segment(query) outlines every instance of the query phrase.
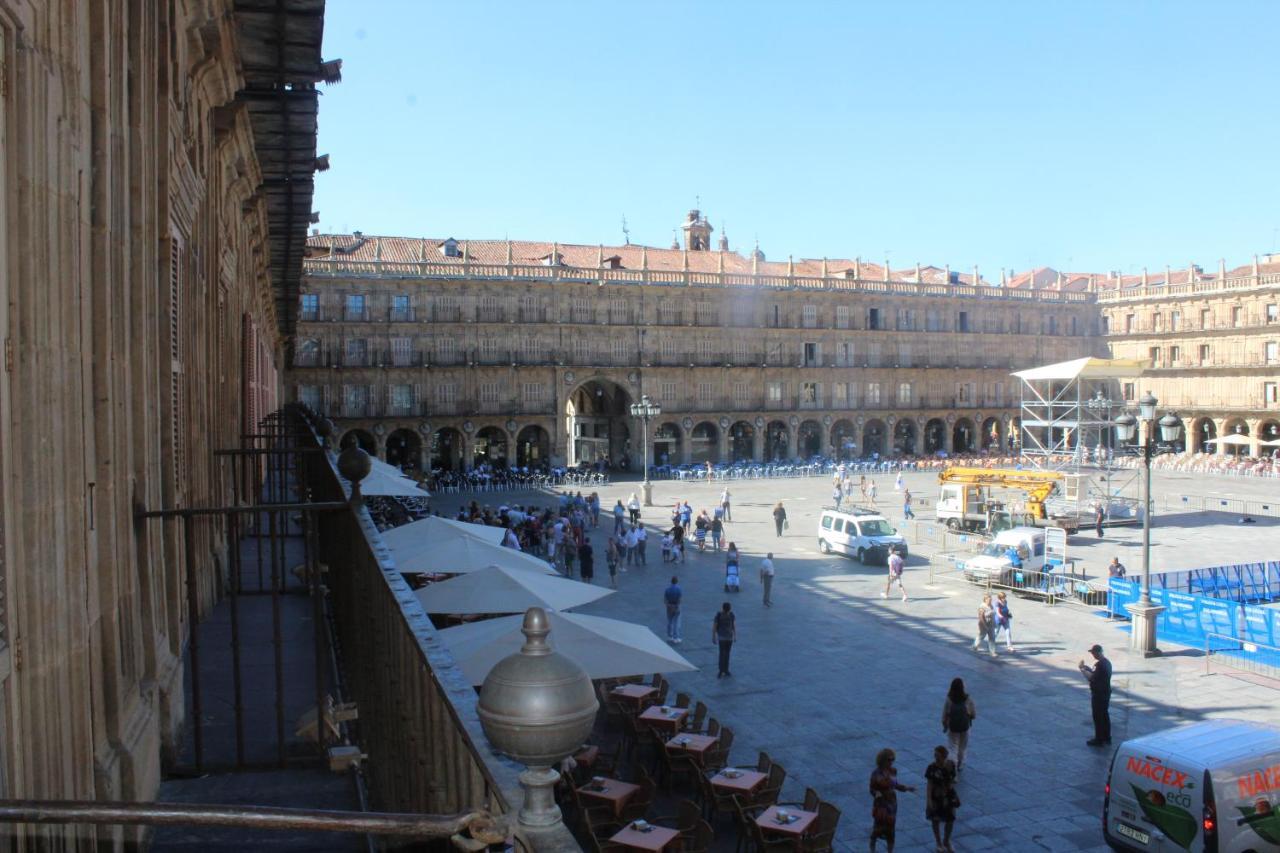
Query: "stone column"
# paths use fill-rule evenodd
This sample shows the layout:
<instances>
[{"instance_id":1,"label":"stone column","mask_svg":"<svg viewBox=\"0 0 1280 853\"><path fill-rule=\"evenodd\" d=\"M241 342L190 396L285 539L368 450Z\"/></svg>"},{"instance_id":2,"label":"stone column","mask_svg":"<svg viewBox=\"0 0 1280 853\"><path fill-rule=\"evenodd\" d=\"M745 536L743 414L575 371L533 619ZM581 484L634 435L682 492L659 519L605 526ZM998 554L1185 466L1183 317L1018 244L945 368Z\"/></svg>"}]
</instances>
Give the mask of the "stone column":
<instances>
[{"instance_id":1,"label":"stone column","mask_svg":"<svg viewBox=\"0 0 1280 853\"><path fill-rule=\"evenodd\" d=\"M758 462L764 461L765 455L765 428L755 428L753 435L752 451L754 460Z\"/></svg>"},{"instance_id":2,"label":"stone column","mask_svg":"<svg viewBox=\"0 0 1280 853\"><path fill-rule=\"evenodd\" d=\"M730 434L729 429L719 428L719 423L717 420L718 436L718 445L719 461L723 463L730 461L729 446L730 448Z\"/></svg>"}]
</instances>

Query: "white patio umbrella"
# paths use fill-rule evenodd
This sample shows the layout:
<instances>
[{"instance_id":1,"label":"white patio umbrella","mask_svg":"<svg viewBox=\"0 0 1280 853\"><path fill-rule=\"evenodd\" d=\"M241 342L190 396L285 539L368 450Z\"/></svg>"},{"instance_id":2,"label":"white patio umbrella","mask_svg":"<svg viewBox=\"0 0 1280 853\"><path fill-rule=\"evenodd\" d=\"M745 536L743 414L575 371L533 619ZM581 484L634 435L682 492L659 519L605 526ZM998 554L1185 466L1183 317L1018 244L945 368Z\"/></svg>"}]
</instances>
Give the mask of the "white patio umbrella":
<instances>
[{"instance_id":1,"label":"white patio umbrella","mask_svg":"<svg viewBox=\"0 0 1280 853\"><path fill-rule=\"evenodd\" d=\"M360 483L361 493L366 496L430 497L429 493L422 489L414 482L402 476L390 474L382 470L372 468L370 472Z\"/></svg>"},{"instance_id":2,"label":"white patio umbrella","mask_svg":"<svg viewBox=\"0 0 1280 853\"><path fill-rule=\"evenodd\" d=\"M397 467L374 457L370 458L372 470L371 473L381 473L394 478L401 479L421 488L414 479L405 474Z\"/></svg>"},{"instance_id":3,"label":"white patio umbrella","mask_svg":"<svg viewBox=\"0 0 1280 853\"><path fill-rule=\"evenodd\" d=\"M617 620L580 614L547 611L551 629L548 640L554 650L578 662L592 679L636 675L660 672L688 671L698 669L661 640L647 627ZM480 685L492 667L501 659L519 651L525 640L521 630L523 613L443 629L439 634L472 684Z\"/></svg>"},{"instance_id":4,"label":"white patio umbrella","mask_svg":"<svg viewBox=\"0 0 1280 853\"><path fill-rule=\"evenodd\" d=\"M548 610L565 610L591 602L612 593L610 589L524 569L504 566L491 566L427 586L414 593L428 613L461 614L491 614L522 613L530 607L541 607Z\"/></svg>"},{"instance_id":5,"label":"white patio umbrella","mask_svg":"<svg viewBox=\"0 0 1280 853\"><path fill-rule=\"evenodd\" d=\"M400 571L462 574L480 570L493 565L521 568L546 574L558 574L547 562L535 557L497 544L505 534L502 529L475 525L475 533L468 529L472 525L456 525L437 518L429 518L383 532L382 537Z\"/></svg>"},{"instance_id":6,"label":"white patio umbrella","mask_svg":"<svg viewBox=\"0 0 1280 853\"><path fill-rule=\"evenodd\" d=\"M1260 442L1260 446L1271 447L1280 447L1280 438L1279 438L1268 441L1264 441Z\"/></svg>"},{"instance_id":7,"label":"white patio umbrella","mask_svg":"<svg viewBox=\"0 0 1280 853\"><path fill-rule=\"evenodd\" d=\"M1207 444L1218 444L1230 446L1251 446L1252 440L1249 436L1237 434L1231 434L1219 438L1211 439L1205 442Z\"/></svg>"}]
</instances>

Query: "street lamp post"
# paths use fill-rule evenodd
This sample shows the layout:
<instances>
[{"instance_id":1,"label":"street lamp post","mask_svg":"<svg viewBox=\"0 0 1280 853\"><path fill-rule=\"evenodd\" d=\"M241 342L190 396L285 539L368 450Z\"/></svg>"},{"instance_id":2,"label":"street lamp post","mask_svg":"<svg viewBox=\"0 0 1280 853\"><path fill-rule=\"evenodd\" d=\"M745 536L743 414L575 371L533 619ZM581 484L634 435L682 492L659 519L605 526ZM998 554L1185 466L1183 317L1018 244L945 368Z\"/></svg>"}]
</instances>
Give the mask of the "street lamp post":
<instances>
[{"instance_id":1,"label":"street lamp post","mask_svg":"<svg viewBox=\"0 0 1280 853\"><path fill-rule=\"evenodd\" d=\"M642 396L640 402L630 405L630 411L632 416L642 421L643 451L643 475L642 488L643 502L646 507L652 506L652 486L649 476L649 458L650 446L648 438L648 422L662 413L659 405L652 402L647 394Z\"/></svg>"},{"instance_id":2,"label":"street lamp post","mask_svg":"<svg viewBox=\"0 0 1280 853\"><path fill-rule=\"evenodd\" d=\"M1156 635L1157 619L1164 607L1152 603L1150 592L1150 520L1151 498L1151 459L1159 453L1154 435L1156 407L1159 401L1148 392L1139 401L1139 418L1127 413L1118 416L1114 423L1117 438L1123 443L1133 440L1137 435L1140 421L1145 428L1139 450L1142 455L1144 468L1142 496L1143 528L1142 559L1142 589L1138 603L1127 606L1132 618L1131 649L1148 657L1160 654ZM1165 444L1172 444L1181 436L1182 423L1176 415L1168 413L1159 420L1160 438Z\"/></svg>"}]
</instances>

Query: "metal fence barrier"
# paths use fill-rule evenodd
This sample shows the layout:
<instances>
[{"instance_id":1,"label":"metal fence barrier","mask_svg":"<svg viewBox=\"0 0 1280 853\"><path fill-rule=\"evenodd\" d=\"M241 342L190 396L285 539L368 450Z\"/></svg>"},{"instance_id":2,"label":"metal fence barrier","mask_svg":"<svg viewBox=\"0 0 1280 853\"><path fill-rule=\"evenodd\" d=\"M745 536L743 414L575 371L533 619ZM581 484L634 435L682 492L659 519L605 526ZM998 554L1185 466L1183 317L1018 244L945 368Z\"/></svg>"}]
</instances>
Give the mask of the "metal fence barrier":
<instances>
[{"instance_id":1,"label":"metal fence barrier","mask_svg":"<svg viewBox=\"0 0 1280 853\"><path fill-rule=\"evenodd\" d=\"M1206 633L1204 645L1205 657L1205 675L1211 674L1215 660L1222 666L1238 671L1273 679L1280 680L1280 647L1245 640L1220 634Z\"/></svg>"},{"instance_id":2,"label":"metal fence barrier","mask_svg":"<svg viewBox=\"0 0 1280 853\"><path fill-rule=\"evenodd\" d=\"M1049 605L1066 604L1092 609L1106 606L1108 599L1107 578L1088 578L1082 575L1063 572L1050 572L1010 569L998 575L982 574L965 575L963 558L952 555L952 559L944 562L931 561L929 583L944 582L963 583L988 593L1006 589L1019 596L1040 598Z\"/></svg>"},{"instance_id":3,"label":"metal fence barrier","mask_svg":"<svg viewBox=\"0 0 1280 853\"><path fill-rule=\"evenodd\" d=\"M1163 512L1192 511L1222 512L1242 516L1280 517L1280 501L1252 500L1201 495L1178 495L1166 494L1163 498Z\"/></svg>"}]
</instances>

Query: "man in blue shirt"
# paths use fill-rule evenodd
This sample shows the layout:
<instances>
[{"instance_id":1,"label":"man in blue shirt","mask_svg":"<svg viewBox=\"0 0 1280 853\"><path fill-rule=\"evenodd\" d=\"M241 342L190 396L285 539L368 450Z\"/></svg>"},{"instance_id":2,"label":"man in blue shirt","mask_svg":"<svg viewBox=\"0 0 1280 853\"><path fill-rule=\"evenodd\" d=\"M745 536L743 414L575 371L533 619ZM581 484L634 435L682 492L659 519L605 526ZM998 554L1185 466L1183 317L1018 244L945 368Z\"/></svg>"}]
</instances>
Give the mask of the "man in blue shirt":
<instances>
[{"instance_id":1,"label":"man in blue shirt","mask_svg":"<svg viewBox=\"0 0 1280 853\"><path fill-rule=\"evenodd\" d=\"M681 612L682 590L678 583L678 576L671 576L671 585L664 591L664 599L667 615L667 633L669 642L676 644L682 643L681 630Z\"/></svg>"}]
</instances>

